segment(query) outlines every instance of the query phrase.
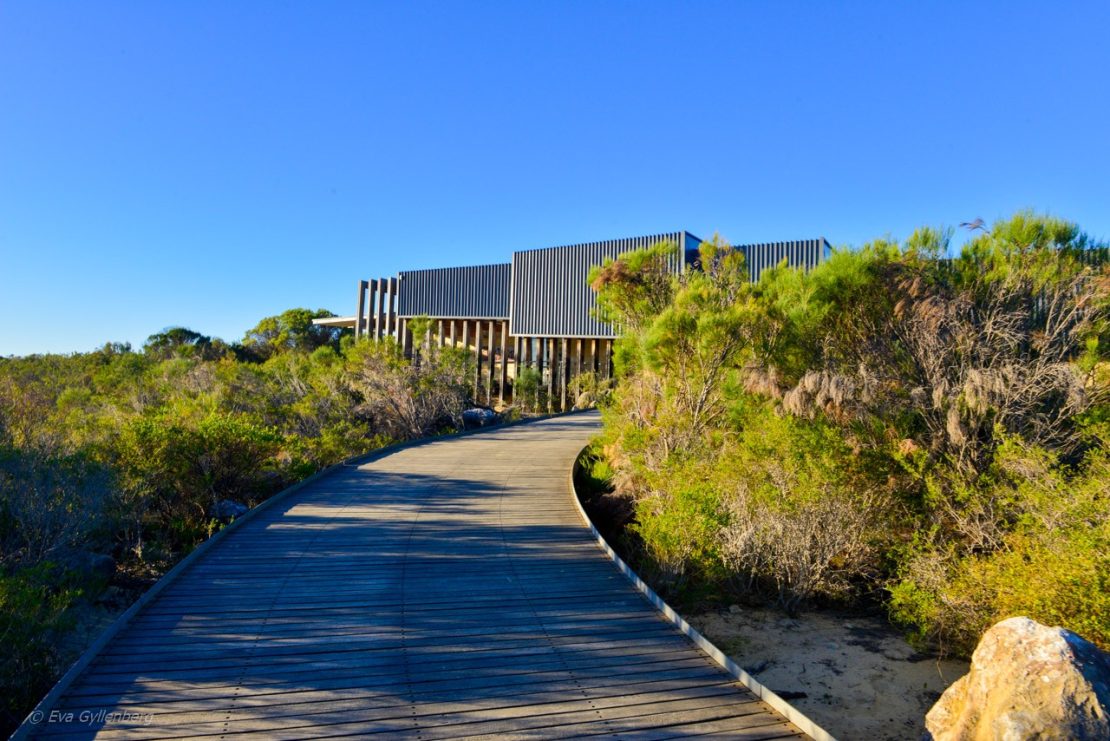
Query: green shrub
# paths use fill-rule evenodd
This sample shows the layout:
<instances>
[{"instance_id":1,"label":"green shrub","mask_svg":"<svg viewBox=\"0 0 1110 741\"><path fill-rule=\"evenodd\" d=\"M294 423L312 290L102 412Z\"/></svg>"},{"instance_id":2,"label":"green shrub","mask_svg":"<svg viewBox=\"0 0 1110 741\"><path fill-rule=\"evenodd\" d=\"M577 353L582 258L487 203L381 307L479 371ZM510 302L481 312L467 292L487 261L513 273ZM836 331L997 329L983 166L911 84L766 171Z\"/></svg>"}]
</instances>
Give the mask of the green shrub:
<instances>
[{"instance_id":1,"label":"green shrub","mask_svg":"<svg viewBox=\"0 0 1110 741\"><path fill-rule=\"evenodd\" d=\"M1064 625L1105 645L1107 632L1110 472L1103 461L1110 450L1110 278L1107 254L1073 225L1052 217L1021 213L973 236L955 260L946 259L952 230L921 228L902 243L882 238L855 250L838 250L810 272L780 264L751 286L741 253L716 238L702 244L700 269L669 277L660 267L669 245L623 255L590 273L604 317L624 330L613 351L619 379L604 410L603 448L617 493L637 502L638 533L648 567L667 588L698 583L773 600L790 611L810 601L864 602L889 594L890 614L925 642L966 653L989 623L1016 612Z\"/></svg>"},{"instance_id":2,"label":"green shrub","mask_svg":"<svg viewBox=\"0 0 1110 741\"><path fill-rule=\"evenodd\" d=\"M528 411L536 412L547 408L546 390L543 385L542 374L536 368L524 367L520 369L514 384L514 393L515 403Z\"/></svg>"},{"instance_id":3,"label":"green shrub","mask_svg":"<svg viewBox=\"0 0 1110 741\"><path fill-rule=\"evenodd\" d=\"M969 527L965 524L946 530L938 527L903 552L900 577L891 588L891 617L910 627L917 641L960 654L970 653L984 629L1007 617L1021 614L1050 625L1061 625L1106 648L1110 648L1110 504L1110 470L1104 450L1094 451L1078 470L1070 470L1045 451L1010 437L1001 450L996 468L974 488L975 495L967 497L963 519L989 532L989 542L968 548L968 540L948 534Z\"/></svg>"},{"instance_id":4,"label":"green shrub","mask_svg":"<svg viewBox=\"0 0 1110 741\"><path fill-rule=\"evenodd\" d=\"M391 342L368 342L355 343L350 352L347 371L353 394L358 401L354 410L358 419L368 426L396 440L406 440L462 428L462 414L470 400L473 363L470 354L460 348L438 347L433 343L417 349L413 358L406 358L399 344ZM419 326L411 326L414 336L420 337Z\"/></svg>"},{"instance_id":5,"label":"green shrub","mask_svg":"<svg viewBox=\"0 0 1110 741\"><path fill-rule=\"evenodd\" d=\"M83 593L72 575L65 574L48 562L8 574L0 573L0 646L4 647L0 655L0 732L8 733L22 721L25 714L53 685L61 669L58 642L59 635L70 627L66 612Z\"/></svg>"},{"instance_id":6,"label":"green shrub","mask_svg":"<svg viewBox=\"0 0 1110 741\"><path fill-rule=\"evenodd\" d=\"M114 480L111 471L84 454L65 454L61 452L31 448L17 449L0 445L0 568L33 565L56 556L61 551L74 548L103 548L108 540L106 514Z\"/></svg>"},{"instance_id":7,"label":"green shrub","mask_svg":"<svg viewBox=\"0 0 1110 741\"><path fill-rule=\"evenodd\" d=\"M273 431L236 416L213 413L195 422L162 414L136 419L124 428L117 446L117 463L123 475L119 501L121 517L131 519L133 547L141 549L144 541L150 534L167 536L169 548L187 550L212 532L212 508L221 499L234 499L250 505L279 488L284 478L274 459L282 439Z\"/></svg>"},{"instance_id":8,"label":"green shrub","mask_svg":"<svg viewBox=\"0 0 1110 741\"><path fill-rule=\"evenodd\" d=\"M710 485L688 482L640 499L636 506L636 524L632 527L642 540L644 549L665 591L675 591L693 582L718 581L721 575L720 532L728 524L728 515L722 504L720 493Z\"/></svg>"},{"instance_id":9,"label":"green shrub","mask_svg":"<svg viewBox=\"0 0 1110 741\"><path fill-rule=\"evenodd\" d=\"M853 597L857 586L875 573L881 526L888 509L857 455L848 447L837 427L818 421L810 422L776 414L769 405L753 406L742 418L742 427L734 445L726 446L712 477L724 494L731 521L722 534L722 553L735 583L747 591L769 593L780 606L791 612L814 598L843 601Z\"/></svg>"}]
</instances>

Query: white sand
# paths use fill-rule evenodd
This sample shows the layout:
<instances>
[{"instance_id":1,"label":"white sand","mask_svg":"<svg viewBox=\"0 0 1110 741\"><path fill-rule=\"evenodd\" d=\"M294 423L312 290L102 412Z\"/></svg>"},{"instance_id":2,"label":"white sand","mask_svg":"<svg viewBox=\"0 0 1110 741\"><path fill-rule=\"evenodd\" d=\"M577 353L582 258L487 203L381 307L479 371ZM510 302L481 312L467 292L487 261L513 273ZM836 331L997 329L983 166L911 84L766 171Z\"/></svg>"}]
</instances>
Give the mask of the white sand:
<instances>
[{"instance_id":1,"label":"white sand","mask_svg":"<svg viewBox=\"0 0 1110 741\"><path fill-rule=\"evenodd\" d=\"M943 660L917 653L891 626L878 618L840 615L829 612L810 612L792 620L779 611L735 607L688 617L689 622L760 682L775 691L841 741L919 739L924 731L924 716L946 687L968 671L967 661Z\"/></svg>"}]
</instances>

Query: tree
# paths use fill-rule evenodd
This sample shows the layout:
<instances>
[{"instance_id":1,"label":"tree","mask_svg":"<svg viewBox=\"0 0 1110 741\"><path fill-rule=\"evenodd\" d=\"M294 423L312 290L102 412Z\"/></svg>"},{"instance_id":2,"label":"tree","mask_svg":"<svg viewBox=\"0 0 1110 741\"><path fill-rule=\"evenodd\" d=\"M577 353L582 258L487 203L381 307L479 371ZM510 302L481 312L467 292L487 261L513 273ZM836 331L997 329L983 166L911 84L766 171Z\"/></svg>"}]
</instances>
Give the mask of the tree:
<instances>
[{"instance_id":1,"label":"tree","mask_svg":"<svg viewBox=\"0 0 1110 741\"><path fill-rule=\"evenodd\" d=\"M633 333L643 328L669 304L673 291L673 273L669 266L677 254L677 245L670 241L662 241L649 248L621 254L616 258L606 258L602 265L591 268L587 280L597 295L597 315L601 320L616 324L624 333Z\"/></svg>"},{"instance_id":2,"label":"tree","mask_svg":"<svg viewBox=\"0 0 1110 741\"><path fill-rule=\"evenodd\" d=\"M143 346L144 352L160 359L167 359L173 357L195 357L206 360L215 359L228 353L228 347L219 339L214 340L210 337L184 327L172 327L149 336Z\"/></svg>"},{"instance_id":3,"label":"tree","mask_svg":"<svg viewBox=\"0 0 1110 741\"><path fill-rule=\"evenodd\" d=\"M928 454L930 461L954 465L965 477L980 474L990 467L1001 433L1019 434L1026 440L1066 454L1079 443L1078 418L1105 393L1090 383L1094 359L1085 365L1076 363L1085 353L1099 354L1097 336L1110 318L1110 278L1083 258L1090 241L1071 224L1047 217L1020 214L974 239L953 262L940 259L946 240L937 230L920 230L897 252L884 245L866 248L853 259L870 277L872 299L840 304L819 343L826 349L818 366L811 368L783 400L786 409L800 415L824 414L844 418L901 420L900 432ZM819 281L822 267L811 278Z\"/></svg>"},{"instance_id":4,"label":"tree","mask_svg":"<svg viewBox=\"0 0 1110 741\"><path fill-rule=\"evenodd\" d=\"M313 319L334 317L334 314L324 309L314 311L304 308L292 308L277 315L264 318L244 336L243 345L249 352L259 359L265 359L279 353L294 351L310 353L321 346L330 345L337 348L340 339L347 330L341 328L315 325Z\"/></svg>"},{"instance_id":5,"label":"tree","mask_svg":"<svg viewBox=\"0 0 1110 741\"><path fill-rule=\"evenodd\" d=\"M642 448L649 460L658 462L697 443L705 431L724 413L723 392L735 369L744 365L763 323L752 296L742 253L715 236L700 247L700 270L692 270L680 278L665 272L666 260L673 247L667 243L626 254L591 272L591 286L598 291L598 302L609 317L625 330L616 347L616 357L625 379L623 393L616 397L624 417L654 443Z\"/></svg>"}]
</instances>

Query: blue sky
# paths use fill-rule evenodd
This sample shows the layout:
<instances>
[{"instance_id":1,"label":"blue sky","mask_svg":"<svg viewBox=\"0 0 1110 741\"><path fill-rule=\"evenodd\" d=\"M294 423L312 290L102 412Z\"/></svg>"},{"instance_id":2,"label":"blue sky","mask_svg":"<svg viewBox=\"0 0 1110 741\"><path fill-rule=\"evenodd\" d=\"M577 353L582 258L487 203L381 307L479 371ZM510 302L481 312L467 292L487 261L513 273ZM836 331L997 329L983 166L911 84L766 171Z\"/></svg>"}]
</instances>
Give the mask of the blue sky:
<instances>
[{"instance_id":1,"label":"blue sky","mask_svg":"<svg viewBox=\"0 0 1110 741\"><path fill-rule=\"evenodd\" d=\"M92 349L110 340L140 344L149 334L177 324L233 341L260 318L297 305L352 313L357 279L393 274L397 269L504 261L516 249L686 229L706 238L716 231L735 242L824 236L839 245L982 217L990 221L1027 206L1074 220L1095 237L1110 239L1110 3L599 3L147 2L117 3L4 0L0 5L0 355Z\"/></svg>"}]
</instances>

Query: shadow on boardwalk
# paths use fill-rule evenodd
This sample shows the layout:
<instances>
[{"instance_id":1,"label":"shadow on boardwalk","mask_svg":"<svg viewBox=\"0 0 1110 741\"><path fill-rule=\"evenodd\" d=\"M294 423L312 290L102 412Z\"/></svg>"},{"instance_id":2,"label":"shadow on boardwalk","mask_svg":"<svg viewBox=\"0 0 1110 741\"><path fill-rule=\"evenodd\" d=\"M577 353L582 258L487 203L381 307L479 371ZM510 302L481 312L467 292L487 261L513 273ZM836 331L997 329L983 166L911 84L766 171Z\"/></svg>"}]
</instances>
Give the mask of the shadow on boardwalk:
<instances>
[{"instance_id":1,"label":"shadow on boardwalk","mask_svg":"<svg viewBox=\"0 0 1110 741\"><path fill-rule=\"evenodd\" d=\"M75 682L34 734L51 736L292 738L382 734L426 739L489 735L505 738L627 734L655 738L717 734L757 739L790 736L798 732L732 680L657 615L596 548L570 500L568 477L575 455L596 430L596 415L578 415L422 444L326 477L264 511L216 546L141 611Z\"/></svg>"}]
</instances>

